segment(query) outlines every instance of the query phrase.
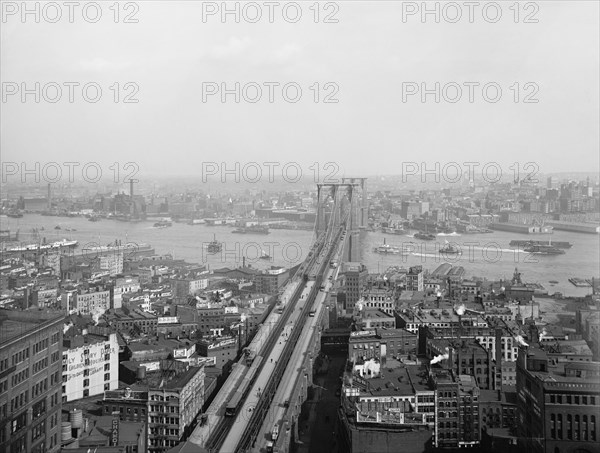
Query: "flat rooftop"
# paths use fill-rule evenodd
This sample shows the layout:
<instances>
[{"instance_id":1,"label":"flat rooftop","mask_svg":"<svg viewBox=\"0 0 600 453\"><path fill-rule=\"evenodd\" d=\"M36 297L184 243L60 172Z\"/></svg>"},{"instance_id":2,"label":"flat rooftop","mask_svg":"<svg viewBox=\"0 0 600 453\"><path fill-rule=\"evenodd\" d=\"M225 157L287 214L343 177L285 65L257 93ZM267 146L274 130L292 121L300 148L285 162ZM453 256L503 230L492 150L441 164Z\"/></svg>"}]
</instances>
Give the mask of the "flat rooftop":
<instances>
[{"instance_id":1,"label":"flat rooftop","mask_svg":"<svg viewBox=\"0 0 600 453\"><path fill-rule=\"evenodd\" d=\"M14 339L21 339L31 332L38 328L60 322L65 319L65 314L56 311L50 312L11 310L0 309L0 345Z\"/></svg>"}]
</instances>

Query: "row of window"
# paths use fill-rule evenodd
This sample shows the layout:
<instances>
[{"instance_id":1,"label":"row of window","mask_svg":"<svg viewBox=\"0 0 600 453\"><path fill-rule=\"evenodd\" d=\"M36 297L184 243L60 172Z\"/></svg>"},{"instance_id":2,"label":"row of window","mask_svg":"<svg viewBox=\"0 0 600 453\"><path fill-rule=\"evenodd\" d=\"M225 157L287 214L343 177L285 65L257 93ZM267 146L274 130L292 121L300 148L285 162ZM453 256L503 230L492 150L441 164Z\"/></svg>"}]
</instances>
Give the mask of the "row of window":
<instances>
[{"instance_id":1,"label":"row of window","mask_svg":"<svg viewBox=\"0 0 600 453\"><path fill-rule=\"evenodd\" d=\"M42 421L42 422L34 426L32 430L31 429L32 438L32 442L33 442L38 439L44 435L45 435L45 430L46 426L45 421Z\"/></svg>"},{"instance_id":2,"label":"row of window","mask_svg":"<svg viewBox=\"0 0 600 453\"><path fill-rule=\"evenodd\" d=\"M46 401L47 400L43 399L33 405L32 408L32 416L33 420L34 420L45 414L46 410Z\"/></svg>"},{"instance_id":3,"label":"row of window","mask_svg":"<svg viewBox=\"0 0 600 453\"><path fill-rule=\"evenodd\" d=\"M29 400L29 391L25 390L11 400L11 412L25 405Z\"/></svg>"},{"instance_id":4,"label":"row of window","mask_svg":"<svg viewBox=\"0 0 600 453\"><path fill-rule=\"evenodd\" d=\"M11 428L11 434L15 433L27 425L27 414L28 413L24 412L15 417L12 421Z\"/></svg>"},{"instance_id":5,"label":"row of window","mask_svg":"<svg viewBox=\"0 0 600 453\"><path fill-rule=\"evenodd\" d=\"M34 375L41 371L47 367L49 362L47 357L44 358L34 363L32 370L32 375Z\"/></svg>"},{"instance_id":6,"label":"row of window","mask_svg":"<svg viewBox=\"0 0 600 453\"><path fill-rule=\"evenodd\" d=\"M35 398L39 395L48 390L48 379L46 378L42 380L41 380L32 387L32 399Z\"/></svg>"},{"instance_id":7,"label":"row of window","mask_svg":"<svg viewBox=\"0 0 600 453\"><path fill-rule=\"evenodd\" d=\"M179 417L170 417L154 416L150 416L150 423L163 424L174 425L178 425L179 423Z\"/></svg>"},{"instance_id":8,"label":"row of window","mask_svg":"<svg viewBox=\"0 0 600 453\"><path fill-rule=\"evenodd\" d=\"M27 368L17 373L14 373L11 378L11 386L15 386L19 384L29 378L29 369ZM0 386L0 391L1 389L1 384Z\"/></svg>"},{"instance_id":9,"label":"row of window","mask_svg":"<svg viewBox=\"0 0 600 453\"><path fill-rule=\"evenodd\" d=\"M557 404L561 404L588 405L596 405L596 397L591 395L568 395L554 394L550 394L549 399L550 403Z\"/></svg>"},{"instance_id":10,"label":"row of window","mask_svg":"<svg viewBox=\"0 0 600 453\"><path fill-rule=\"evenodd\" d=\"M24 349L12 355L12 366L15 366L20 363L29 358L29 347L28 347Z\"/></svg>"},{"instance_id":11,"label":"row of window","mask_svg":"<svg viewBox=\"0 0 600 453\"><path fill-rule=\"evenodd\" d=\"M587 441L596 441L596 415L590 415L588 424L588 415L582 415L584 416L568 414L564 416L560 413L558 414L550 413L550 435L552 439L559 439L561 440L565 438L569 440L580 441L578 440Z\"/></svg>"},{"instance_id":12,"label":"row of window","mask_svg":"<svg viewBox=\"0 0 600 453\"><path fill-rule=\"evenodd\" d=\"M47 338L42 340L41 340L34 344L33 347L33 353L34 355L47 349L49 345L49 339Z\"/></svg>"}]
</instances>

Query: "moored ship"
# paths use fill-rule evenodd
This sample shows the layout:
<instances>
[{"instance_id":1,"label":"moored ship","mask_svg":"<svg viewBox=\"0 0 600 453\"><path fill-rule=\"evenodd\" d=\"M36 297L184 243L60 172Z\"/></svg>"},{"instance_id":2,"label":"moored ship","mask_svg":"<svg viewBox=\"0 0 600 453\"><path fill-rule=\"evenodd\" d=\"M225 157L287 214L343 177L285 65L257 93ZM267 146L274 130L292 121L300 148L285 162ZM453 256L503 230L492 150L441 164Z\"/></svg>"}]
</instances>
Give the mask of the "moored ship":
<instances>
[{"instance_id":1,"label":"moored ship","mask_svg":"<svg viewBox=\"0 0 600 453\"><path fill-rule=\"evenodd\" d=\"M554 241L550 244L545 241L527 240L513 240L508 244L511 246L522 246L545 245L551 245L557 248L565 249L573 247L571 243L564 241Z\"/></svg>"},{"instance_id":2,"label":"moored ship","mask_svg":"<svg viewBox=\"0 0 600 453\"><path fill-rule=\"evenodd\" d=\"M262 225L255 225L251 226L246 226L240 227L232 231L232 233L243 234L269 234L269 230L268 226Z\"/></svg>"},{"instance_id":3,"label":"moored ship","mask_svg":"<svg viewBox=\"0 0 600 453\"><path fill-rule=\"evenodd\" d=\"M437 237L436 236L430 233L424 232L418 232L414 234L414 238L417 239L429 241L429 240L433 240Z\"/></svg>"},{"instance_id":4,"label":"moored ship","mask_svg":"<svg viewBox=\"0 0 600 453\"><path fill-rule=\"evenodd\" d=\"M163 219L158 222L154 223L153 227L154 226L156 228L162 228L171 227L172 225L172 221L168 219Z\"/></svg>"},{"instance_id":5,"label":"moored ship","mask_svg":"<svg viewBox=\"0 0 600 453\"><path fill-rule=\"evenodd\" d=\"M543 255L558 255L565 254L565 251L551 245L542 245L534 244L524 248L524 251L529 253Z\"/></svg>"}]
</instances>

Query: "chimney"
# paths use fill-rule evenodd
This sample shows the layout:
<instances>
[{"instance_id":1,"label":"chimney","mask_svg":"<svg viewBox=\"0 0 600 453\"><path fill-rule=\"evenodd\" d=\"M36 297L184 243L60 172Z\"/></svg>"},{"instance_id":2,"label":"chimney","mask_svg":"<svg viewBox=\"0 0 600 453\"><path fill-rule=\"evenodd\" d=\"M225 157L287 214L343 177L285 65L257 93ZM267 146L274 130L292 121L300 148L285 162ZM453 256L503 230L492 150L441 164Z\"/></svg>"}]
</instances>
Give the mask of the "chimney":
<instances>
[{"instance_id":1,"label":"chimney","mask_svg":"<svg viewBox=\"0 0 600 453\"><path fill-rule=\"evenodd\" d=\"M133 198L134 194L134 180L132 179L129 180L130 184L130 197Z\"/></svg>"}]
</instances>

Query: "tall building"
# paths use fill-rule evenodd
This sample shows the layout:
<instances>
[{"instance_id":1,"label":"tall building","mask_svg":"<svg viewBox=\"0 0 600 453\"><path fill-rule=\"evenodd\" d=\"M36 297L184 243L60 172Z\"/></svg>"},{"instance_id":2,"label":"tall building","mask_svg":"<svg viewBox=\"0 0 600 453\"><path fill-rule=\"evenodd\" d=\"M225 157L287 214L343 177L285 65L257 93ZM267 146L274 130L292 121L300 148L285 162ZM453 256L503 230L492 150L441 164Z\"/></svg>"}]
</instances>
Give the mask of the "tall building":
<instances>
[{"instance_id":1,"label":"tall building","mask_svg":"<svg viewBox=\"0 0 600 453\"><path fill-rule=\"evenodd\" d=\"M356 302L360 299L362 290L368 276L367 268L363 264L354 262L343 263L342 274L344 278L344 289L346 297L344 309L348 314L352 314Z\"/></svg>"},{"instance_id":2,"label":"tall building","mask_svg":"<svg viewBox=\"0 0 600 453\"><path fill-rule=\"evenodd\" d=\"M414 266L410 267L406 279L406 287L407 291L424 291L423 267L419 265L420 266Z\"/></svg>"},{"instance_id":3,"label":"tall building","mask_svg":"<svg viewBox=\"0 0 600 453\"><path fill-rule=\"evenodd\" d=\"M430 372L430 377L436 392L436 420L434 440L433 445L438 448L449 449L475 447L479 445L480 441L479 410L479 397L480 391L474 377L469 375L455 375L451 370L432 368Z\"/></svg>"},{"instance_id":4,"label":"tall building","mask_svg":"<svg viewBox=\"0 0 600 453\"><path fill-rule=\"evenodd\" d=\"M532 345L528 348L520 348L517 363L517 412L518 440L521 450L533 453L548 453L567 452L590 453L600 451L598 440L597 425L600 414L600 362L571 362L563 361L559 358L550 359L544 350Z\"/></svg>"},{"instance_id":5,"label":"tall building","mask_svg":"<svg viewBox=\"0 0 600 453\"><path fill-rule=\"evenodd\" d=\"M60 384L61 378L62 357L61 352L64 321L64 315L55 313L0 310L0 451L7 453L30 453L59 452L61 447L60 430L62 404Z\"/></svg>"},{"instance_id":6,"label":"tall building","mask_svg":"<svg viewBox=\"0 0 600 453\"><path fill-rule=\"evenodd\" d=\"M205 373L204 366L195 367L179 361L163 360L155 371L147 371L144 366L138 375L139 381L130 388L107 391L102 402L103 414L116 416L121 421L127 420L146 423L147 428L147 451L151 453L162 453L177 445L182 439L191 433L194 420L200 412L204 403L204 383Z\"/></svg>"},{"instance_id":7,"label":"tall building","mask_svg":"<svg viewBox=\"0 0 600 453\"><path fill-rule=\"evenodd\" d=\"M67 332L63 342L62 400L66 402L97 395L102 395L105 391L117 389L119 384L119 360L118 355L119 349L117 334L112 333L107 336L90 334L85 330L80 334Z\"/></svg>"},{"instance_id":8,"label":"tall building","mask_svg":"<svg viewBox=\"0 0 600 453\"><path fill-rule=\"evenodd\" d=\"M267 294L277 294L279 290L289 278L289 270L282 267L271 266L273 267L255 275L254 280L257 292Z\"/></svg>"}]
</instances>

